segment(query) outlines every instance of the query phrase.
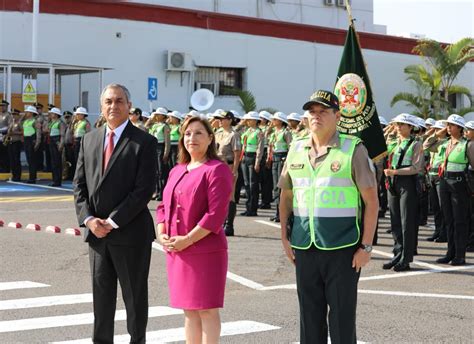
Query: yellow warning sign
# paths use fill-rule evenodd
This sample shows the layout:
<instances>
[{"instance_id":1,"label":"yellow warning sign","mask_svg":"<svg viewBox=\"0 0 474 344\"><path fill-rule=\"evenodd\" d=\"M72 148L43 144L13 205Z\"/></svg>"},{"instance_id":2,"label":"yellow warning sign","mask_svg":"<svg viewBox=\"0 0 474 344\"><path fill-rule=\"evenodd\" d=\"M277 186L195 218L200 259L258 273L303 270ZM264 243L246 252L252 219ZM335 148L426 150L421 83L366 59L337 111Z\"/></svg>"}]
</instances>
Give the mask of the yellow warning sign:
<instances>
[{"instance_id":1,"label":"yellow warning sign","mask_svg":"<svg viewBox=\"0 0 474 344\"><path fill-rule=\"evenodd\" d=\"M33 103L37 102L37 93L36 80L34 79L23 79L22 98L22 102L25 103Z\"/></svg>"}]
</instances>

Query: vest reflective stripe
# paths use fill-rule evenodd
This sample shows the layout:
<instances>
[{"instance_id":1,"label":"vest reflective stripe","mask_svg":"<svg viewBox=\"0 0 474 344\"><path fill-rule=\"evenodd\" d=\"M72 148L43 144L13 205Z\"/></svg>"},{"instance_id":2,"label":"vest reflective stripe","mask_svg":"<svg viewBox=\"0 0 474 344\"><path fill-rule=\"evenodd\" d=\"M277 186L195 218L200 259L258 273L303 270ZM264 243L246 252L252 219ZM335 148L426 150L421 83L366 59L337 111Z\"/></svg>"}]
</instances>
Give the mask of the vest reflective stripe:
<instances>
[{"instance_id":1,"label":"vest reflective stripe","mask_svg":"<svg viewBox=\"0 0 474 344\"><path fill-rule=\"evenodd\" d=\"M464 141L459 142L455 147L450 153L447 159L446 170L448 172L464 172L467 168L468 164L468 160L466 152L467 148L467 140L462 140ZM446 147L447 145L449 143L446 143Z\"/></svg>"},{"instance_id":2,"label":"vest reflective stripe","mask_svg":"<svg viewBox=\"0 0 474 344\"><path fill-rule=\"evenodd\" d=\"M312 244L323 250L332 250L352 246L358 242L360 235L358 220L359 210L359 193L352 179L352 158L355 147L361 140L347 135L339 134L339 147L331 148L325 160L314 170L310 163L308 154L309 150L305 142L296 142L290 149L287 161L288 170L293 184L293 210L295 217L290 240L292 247L300 249L308 249Z\"/></svg>"},{"instance_id":3,"label":"vest reflective stripe","mask_svg":"<svg viewBox=\"0 0 474 344\"><path fill-rule=\"evenodd\" d=\"M50 136L60 136L60 120L58 120L54 122L49 124L50 132Z\"/></svg>"},{"instance_id":4,"label":"vest reflective stripe","mask_svg":"<svg viewBox=\"0 0 474 344\"><path fill-rule=\"evenodd\" d=\"M394 151L391 165L392 169L395 169L397 167L401 153L401 151L405 149L410 139L404 139L395 147L393 151ZM416 141L417 140L413 140L413 141L408 149L407 149L402 161L401 166L412 166L413 150L414 145Z\"/></svg>"},{"instance_id":5,"label":"vest reflective stripe","mask_svg":"<svg viewBox=\"0 0 474 344\"><path fill-rule=\"evenodd\" d=\"M74 137L79 138L77 137L82 137L86 134L86 130L87 122L85 119L75 124Z\"/></svg>"},{"instance_id":6,"label":"vest reflective stripe","mask_svg":"<svg viewBox=\"0 0 474 344\"><path fill-rule=\"evenodd\" d=\"M170 133L170 141L177 144L180 138L180 125L176 125L176 124L174 125L170 125L171 128Z\"/></svg>"},{"instance_id":7,"label":"vest reflective stripe","mask_svg":"<svg viewBox=\"0 0 474 344\"><path fill-rule=\"evenodd\" d=\"M257 152L258 144L258 136L260 132L260 129L250 129L250 127L247 131L247 136L246 134L247 139L246 141L245 152L251 153L255 153ZM252 132L249 131L252 130Z\"/></svg>"},{"instance_id":8,"label":"vest reflective stripe","mask_svg":"<svg viewBox=\"0 0 474 344\"><path fill-rule=\"evenodd\" d=\"M35 119L28 119L23 122L23 134L25 137L29 137L35 135L36 133L35 123Z\"/></svg>"},{"instance_id":9,"label":"vest reflective stripe","mask_svg":"<svg viewBox=\"0 0 474 344\"><path fill-rule=\"evenodd\" d=\"M156 123L152 126L151 131L152 135L157 139L158 143L164 143L165 141L164 131L165 123Z\"/></svg>"},{"instance_id":10,"label":"vest reflective stripe","mask_svg":"<svg viewBox=\"0 0 474 344\"><path fill-rule=\"evenodd\" d=\"M288 145L285 138L286 134L286 129L284 129L277 133L273 133L273 151L276 153L283 153L288 151Z\"/></svg>"}]
</instances>

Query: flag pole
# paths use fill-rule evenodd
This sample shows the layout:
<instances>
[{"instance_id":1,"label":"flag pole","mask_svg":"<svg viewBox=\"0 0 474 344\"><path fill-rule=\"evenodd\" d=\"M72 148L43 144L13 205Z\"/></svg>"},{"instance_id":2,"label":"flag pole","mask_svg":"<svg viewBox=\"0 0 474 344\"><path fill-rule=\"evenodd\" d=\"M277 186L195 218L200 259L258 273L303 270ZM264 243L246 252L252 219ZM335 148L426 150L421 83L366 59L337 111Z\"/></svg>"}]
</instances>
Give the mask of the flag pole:
<instances>
[{"instance_id":1,"label":"flag pole","mask_svg":"<svg viewBox=\"0 0 474 344\"><path fill-rule=\"evenodd\" d=\"M354 20L352 16L352 12L351 7L349 1L350 0L345 0L345 4L348 15L348 18L351 26L353 26Z\"/></svg>"}]
</instances>

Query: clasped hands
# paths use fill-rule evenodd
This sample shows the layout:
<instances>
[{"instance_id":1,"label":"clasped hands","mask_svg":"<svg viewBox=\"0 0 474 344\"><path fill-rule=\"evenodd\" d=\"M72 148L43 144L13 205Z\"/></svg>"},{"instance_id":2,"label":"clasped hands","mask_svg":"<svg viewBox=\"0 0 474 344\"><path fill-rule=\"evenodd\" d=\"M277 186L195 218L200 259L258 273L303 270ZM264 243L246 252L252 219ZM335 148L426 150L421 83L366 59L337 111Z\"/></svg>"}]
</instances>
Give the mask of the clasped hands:
<instances>
[{"instance_id":1,"label":"clasped hands","mask_svg":"<svg viewBox=\"0 0 474 344\"><path fill-rule=\"evenodd\" d=\"M189 235L183 236L175 236L171 237L167 234L166 233L162 233L160 234L159 234L157 239L159 243L160 244L161 244L166 251L171 252L179 252L185 249L193 244L192 240L190 239Z\"/></svg>"},{"instance_id":2,"label":"clasped hands","mask_svg":"<svg viewBox=\"0 0 474 344\"><path fill-rule=\"evenodd\" d=\"M109 223L104 219L97 218L93 218L88 221L87 222L87 226L97 238L103 238L107 236L113 228L111 224Z\"/></svg>"}]
</instances>

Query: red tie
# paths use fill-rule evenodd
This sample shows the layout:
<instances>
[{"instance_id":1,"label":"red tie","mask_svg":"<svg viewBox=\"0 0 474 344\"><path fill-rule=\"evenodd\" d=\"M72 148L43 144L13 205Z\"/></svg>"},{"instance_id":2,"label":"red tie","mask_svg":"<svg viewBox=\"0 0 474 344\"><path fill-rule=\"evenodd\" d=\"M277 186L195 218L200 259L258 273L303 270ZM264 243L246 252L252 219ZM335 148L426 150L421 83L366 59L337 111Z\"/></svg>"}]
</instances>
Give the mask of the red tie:
<instances>
[{"instance_id":1,"label":"red tie","mask_svg":"<svg viewBox=\"0 0 474 344\"><path fill-rule=\"evenodd\" d=\"M109 161L114 149L114 142L113 138L114 136L114 132L112 131L111 130L108 134L108 139L107 146L104 152L103 169L103 171L105 171L107 167Z\"/></svg>"}]
</instances>

